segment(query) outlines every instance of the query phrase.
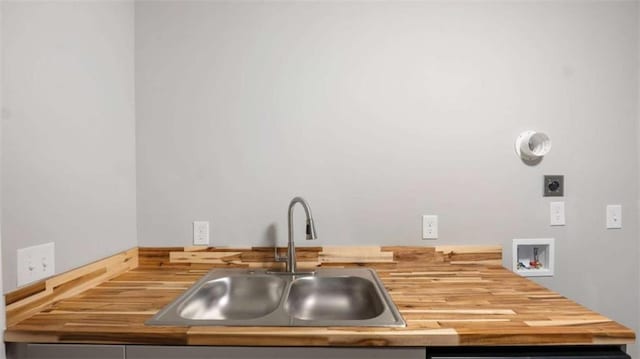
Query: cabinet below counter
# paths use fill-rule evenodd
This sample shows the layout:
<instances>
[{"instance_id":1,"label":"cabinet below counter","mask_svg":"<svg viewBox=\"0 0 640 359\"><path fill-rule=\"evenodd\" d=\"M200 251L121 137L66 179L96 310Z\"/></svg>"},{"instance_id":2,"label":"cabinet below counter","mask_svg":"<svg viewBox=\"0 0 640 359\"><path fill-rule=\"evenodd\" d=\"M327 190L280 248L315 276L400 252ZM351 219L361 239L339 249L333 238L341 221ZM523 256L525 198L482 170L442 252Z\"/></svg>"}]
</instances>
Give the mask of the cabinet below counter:
<instances>
[{"instance_id":1,"label":"cabinet below counter","mask_svg":"<svg viewBox=\"0 0 640 359\"><path fill-rule=\"evenodd\" d=\"M214 347L168 346L110 345L37 344L13 343L9 350L9 359L87 359L200 359L204 358L217 359L341 359L457 359L487 358L506 359L513 358L542 359L575 359L579 358L592 359L630 359L621 346L577 346L555 347L452 347L362 348L279 347Z\"/></svg>"}]
</instances>

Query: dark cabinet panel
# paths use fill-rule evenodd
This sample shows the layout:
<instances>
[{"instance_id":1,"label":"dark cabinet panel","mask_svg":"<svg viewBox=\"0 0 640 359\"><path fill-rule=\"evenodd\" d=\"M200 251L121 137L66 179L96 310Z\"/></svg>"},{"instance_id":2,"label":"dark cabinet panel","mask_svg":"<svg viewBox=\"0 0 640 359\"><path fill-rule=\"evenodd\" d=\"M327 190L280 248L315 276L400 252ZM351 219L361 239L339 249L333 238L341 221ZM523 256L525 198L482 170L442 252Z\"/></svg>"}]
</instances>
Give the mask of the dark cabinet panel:
<instances>
[{"instance_id":1,"label":"dark cabinet panel","mask_svg":"<svg viewBox=\"0 0 640 359\"><path fill-rule=\"evenodd\" d=\"M473 358L492 359L575 359L581 358L590 359L630 359L630 356L624 352L623 347L617 346L563 346L559 347L547 346L523 346L521 347L466 347L444 348L427 348L427 359L469 359Z\"/></svg>"}]
</instances>

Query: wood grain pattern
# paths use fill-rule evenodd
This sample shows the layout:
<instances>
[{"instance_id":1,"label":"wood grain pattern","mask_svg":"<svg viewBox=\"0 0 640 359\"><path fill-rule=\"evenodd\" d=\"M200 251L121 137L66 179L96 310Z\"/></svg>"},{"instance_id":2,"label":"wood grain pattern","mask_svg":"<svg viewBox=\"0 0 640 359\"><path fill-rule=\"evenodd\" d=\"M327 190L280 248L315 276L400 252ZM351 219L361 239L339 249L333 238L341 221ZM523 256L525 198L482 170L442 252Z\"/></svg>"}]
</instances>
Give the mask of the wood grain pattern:
<instances>
[{"instance_id":1,"label":"wood grain pattern","mask_svg":"<svg viewBox=\"0 0 640 359\"><path fill-rule=\"evenodd\" d=\"M7 294L5 297L5 304L9 305L21 300L35 295L46 290L46 281L41 281L20 288Z\"/></svg>"},{"instance_id":2,"label":"wood grain pattern","mask_svg":"<svg viewBox=\"0 0 640 359\"><path fill-rule=\"evenodd\" d=\"M122 266L122 260L107 259L108 265L90 265L49 280L44 285L37 283L8 294L11 323L5 334L5 341L25 342L196 345L298 346L406 346L611 344L631 344L636 339L633 331L527 279L519 276L501 266L501 247L395 247L339 248L308 247L299 249L299 266L322 267L368 266L374 267L407 323L406 328L366 328L344 327L301 328L283 327L211 327L145 326L144 322L182 293L212 267L251 267L280 268L281 264L273 262L273 248L207 248L201 247L139 248L137 261L127 260L128 270ZM116 276L110 267L119 268ZM20 308L31 308L27 311L15 311Z\"/></svg>"},{"instance_id":3,"label":"wood grain pattern","mask_svg":"<svg viewBox=\"0 0 640 359\"><path fill-rule=\"evenodd\" d=\"M444 246L440 247L378 246L326 246L324 247L297 247L297 260L299 266L308 268L319 267L334 267L365 266L382 269L398 268L403 266L420 267L436 263L502 265L502 250L500 246ZM282 268L283 264L274 260L274 247L236 248L196 247L168 247L166 248L139 248L139 259L140 267L184 268L249 267L277 269ZM286 248L277 248L280 255L286 254Z\"/></svg>"},{"instance_id":4,"label":"wood grain pattern","mask_svg":"<svg viewBox=\"0 0 640 359\"><path fill-rule=\"evenodd\" d=\"M71 297L138 266L138 250L135 248L130 250L64 273L19 289L6 295L5 299L7 304L6 311L6 319L7 327L27 318L60 300Z\"/></svg>"},{"instance_id":5,"label":"wood grain pattern","mask_svg":"<svg viewBox=\"0 0 640 359\"><path fill-rule=\"evenodd\" d=\"M390 263L394 263L394 255L393 251L384 251L379 247L364 247L342 246L325 246L319 254L318 257L320 263Z\"/></svg>"}]
</instances>

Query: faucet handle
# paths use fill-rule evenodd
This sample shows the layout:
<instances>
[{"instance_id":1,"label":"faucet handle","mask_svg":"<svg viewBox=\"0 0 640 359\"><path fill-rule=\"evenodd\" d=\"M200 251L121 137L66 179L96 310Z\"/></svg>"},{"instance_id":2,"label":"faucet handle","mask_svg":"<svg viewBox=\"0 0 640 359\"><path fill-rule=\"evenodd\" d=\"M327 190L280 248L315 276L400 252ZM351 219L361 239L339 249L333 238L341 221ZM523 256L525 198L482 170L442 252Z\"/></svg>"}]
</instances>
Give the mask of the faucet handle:
<instances>
[{"instance_id":1,"label":"faucet handle","mask_svg":"<svg viewBox=\"0 0 640 359\"><path fill-rule=\"evenodd\" d=\"M274 247L274 261L277 262L286 262L288 258L288 256L282 256L278 254L278 246Z\"/></svg>"}]
</instances>

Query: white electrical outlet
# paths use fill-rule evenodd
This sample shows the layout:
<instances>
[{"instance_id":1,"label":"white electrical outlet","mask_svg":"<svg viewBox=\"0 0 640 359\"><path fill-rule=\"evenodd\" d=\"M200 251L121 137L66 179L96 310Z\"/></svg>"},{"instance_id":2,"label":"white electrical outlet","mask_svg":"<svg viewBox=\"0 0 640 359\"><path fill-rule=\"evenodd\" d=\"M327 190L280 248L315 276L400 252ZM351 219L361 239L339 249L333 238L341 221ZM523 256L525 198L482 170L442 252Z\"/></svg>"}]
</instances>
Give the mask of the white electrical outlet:
<instances>
[{"instance_id":1,"label":"white electrical outlet","mask_svg":"<svg viewBox=\"0 0 640 359\"><path fill-rule=\"evenodd\" d=\"M622 209L621 205L607 205L606 210L606 229L618 229L622 228Z\"/></svg>"},{"instance_id":2,"label":"white electrical outlet","mask_svg":"<svg viewBox=\"0 0 640 359\"><path fill-rule=\"evenodd\" d=\"M438 215L423 215L422 230L422 239L438 239Z\"/></svg>"},{"instance_id":3,"label":"white electrical outlet","mask_svg":"<svg viewBox=\"0 0 640 359\"><path fill-rule=\"evenodd\" d=\"M550 202L550 226L565 226L565 206L564 202Z\"/></svg>"},{"instance_id":4,"label":"white electrical outlet","mask_svg":"<svg viewBox=\"0 0 640 359\"><path fill-rule=\"evenodd\" d=\"M209 221L193 221L193 245L209 245Z\"/></svg>"},{"instance_id":5,"label":"white electrical outlet","mask_svg":"<svg viewBox=\"0 0 640 359\"><path fill-rule=\"evenodd\" d=\"M55 271L55 250L54 243L51 242L46 244L18 249L17 254L17 260L18 268L17 272L18 276L17 280L18 287L40 279L46 278L53 275Z\"/></svg>"}]
</instances>

